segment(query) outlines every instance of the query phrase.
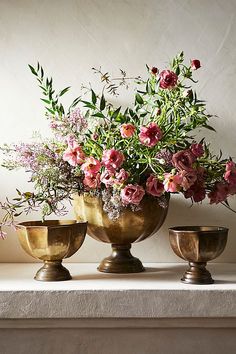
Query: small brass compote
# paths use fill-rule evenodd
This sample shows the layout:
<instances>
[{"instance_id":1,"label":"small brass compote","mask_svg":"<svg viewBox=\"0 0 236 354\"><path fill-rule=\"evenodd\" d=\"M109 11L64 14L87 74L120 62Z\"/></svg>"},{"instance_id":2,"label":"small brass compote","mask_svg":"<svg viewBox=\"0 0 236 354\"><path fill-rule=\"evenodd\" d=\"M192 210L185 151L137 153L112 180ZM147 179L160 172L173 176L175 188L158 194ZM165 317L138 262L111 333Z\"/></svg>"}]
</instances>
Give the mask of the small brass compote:
<instances>
[{"instance_id":1,"label":"small brass compote","mask_svg":"<svg viewBox=\"0 0 236 354\"><path fill-rule=\"evenodd\" d=\"M176 255L189 262L189 267L184 274L181 281L188 284L210 284L215 283L206 267L207 262L216 258L224 251L227 241L228 229L223 227L213 226L179 226L177 227L173 227L169 229L170 243L172 248Z\"/></svg>"},{"instance_id":2,"label":"small brass compote","mask_svg":"<svg viewBox=\"0 0 236 354\"><path fill-rule=\"evenodd\" d=\"M87 227L87 222L78 222L74 220L49 220L44 222L36 221L23 222L16 225L16 229L21 246L27 253L33 257L44 261L43 268L39 269L34 278L35 279L41 281L59 281L70 280L71 276L68 270L62 266L62 260L71 256L80 248L85 238Z\"/></svg>"}]
</instances>

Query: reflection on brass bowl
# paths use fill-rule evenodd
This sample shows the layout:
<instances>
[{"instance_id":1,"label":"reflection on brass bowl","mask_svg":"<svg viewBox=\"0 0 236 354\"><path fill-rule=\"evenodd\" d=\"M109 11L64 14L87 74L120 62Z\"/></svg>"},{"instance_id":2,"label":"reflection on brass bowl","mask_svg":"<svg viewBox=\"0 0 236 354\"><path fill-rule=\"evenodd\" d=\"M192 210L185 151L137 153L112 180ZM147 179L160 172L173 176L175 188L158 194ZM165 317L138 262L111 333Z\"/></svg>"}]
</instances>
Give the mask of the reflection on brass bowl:
<instances>
[{"instance_id":1,"label":"reflection on brass bowl","mask_svg":"<svg viewBox=\"0 0 236 354\"><path fill-rule=\"evenodd\" d=\"M135 242L139 242L151 236L160 228L164 221L167 214L169 198L167 195L166 203L166 207L161 207L157 200L152 197L145 196L141 202L141 210L133 212L128 208L123 211L117 220L111 220L103 209L103 203L101 198L88 195L75 195L73 201L74 209L77 220L81 221L88 220L88 235L99 241L112 244L112 252L111 256L104 259L97 269L102 272L113 273L134 273L144 271L144 267L139 259L132 256L130 252L131 244Z\"/></svg>"},{"instance_id":2,"label":"reflection on brass bowl","mask_svg":"<svg viewBox=\"0 0 236 354\"><path fill-rule=\"evenodd\" d=\"M170 243L172 248L176 255L189 262L189 268L185 273L180 281L190 284L210 284L215 283L206 267L207 262L216 258L224 251L227 241L228 229L223 227L211 226L179 226L177 227L173 227L169 229Z\"/></svg>"},{"instance_id":3,"label":"reflection on brass bowl","mask_svg":"<svg viewBox=\"0 0 236 354\"><path fill-rule=\"evenodd\" d=\"M87 226L87 222L80 223L74 220L49 220L44 222L38 221L32 221L19 223L16 227L18 238L22 247L27 253L33 257L44 261L44 265L36 274L34 279L41 281L59 281L72 279L68 270L62 266L62 259L72 256L81 246L84 240L86 234Z\"/></svg>"}]
</instances>

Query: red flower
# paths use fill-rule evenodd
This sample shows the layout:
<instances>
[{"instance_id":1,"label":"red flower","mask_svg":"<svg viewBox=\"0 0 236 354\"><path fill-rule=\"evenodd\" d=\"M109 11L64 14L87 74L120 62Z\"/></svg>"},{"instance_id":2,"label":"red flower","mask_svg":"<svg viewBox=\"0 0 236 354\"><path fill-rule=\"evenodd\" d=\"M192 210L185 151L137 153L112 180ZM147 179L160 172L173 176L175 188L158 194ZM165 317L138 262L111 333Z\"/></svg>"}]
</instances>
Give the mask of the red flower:
<instances>
[{"instance_id":1,"label":"red flower","mask_svg":"<svg viewBox=\"0 0 236 354\"><path fill-rule=\"evenodd\" d=\"M156 145L158 141L162 138L162 132L161 130L156 123L152 122L146 127L141 127L139 137L140 142L144 145L149 146L147 147L152 147Z\"/></svg>"},{"instance_id":2,"label":"red flower","mask_svg":"<svg viewBox=\"0 0 236 354\"><path fill-rule=\"evenodd\" d=\"M123 153L119 151L114 149L109 149L111 150L105 150L103 151L102 162L103 164L108 170L113 171L120 167L123 163L124 161L124 157Z\"/></svg>"},{"instance_id":3,"label":"red flower","mask_svg":"<svg viewBox=\"0 0 236 354\"><path fill-rule=\"evenodd\" d=\"M192 144L190 148L192 153L193 153L194 156L198 158L199 157L203 156L204 154L204 149L202 144L199 144L195 143L197 144Z\"/></svg>"},{"instance_id":4,"label":"red flower","mask_svg":"<svg viewBox=\"0 0 236 354\"><path fill-rule=\"evenodd\" d=\"M179 170L192 171L192 165L194 162L196 158L190 150L183 150L174 154L172 158L172 162L175 167Z\"/></svg>"},{"instance_id":5,"label":"red flower","mask_svg":"<svg viewBox=\"0 0 236 354\"><path fill-rule=\"evenodd\" d=\"M163 193L164 191L164 187L163 183L158 180L155 176L152 175L151 174L147 180L146 185L146 192L151 195L156 197L160 197Z\"/></svg>"},{"instance_id":6,"label":"red flower","mask_svg":"<svg viewBox=\"0 0 236 354\"><path fill-rule=\"evenodd\" d=\"M214 187L212 191L208 194L208 196L210 200L210 204L217 204L226 200L229 194L229 186L227 183L223 182L216 182Z\"/></svg>"},{"instance_id":7,"label":"red flower","mask_svg":"<svg viewBox=\"0 0 236 354\"><path fill-rule=\"evenodd\" d=\"M133 184L128 184L121 192L121 198L124 205L132 204L137 205L139 205L142 199L145 194L145 191L142 186L138 185L139 184L131 185Z\"/></svg>"},{"instance_id":8,"label":"red flower","mask_svg":"<svg viewBox=\"0 0 236 354\"><path fill-rule=\"evenodd\" d=\"M160 88L165 89L170 89L175 87L177 83L178 77L173 71L167 70L163 70L160 74Z\"/></svg>"},{"instance_id":9,"label":"red flower","mask_svg":"<svg viewBox=\"0 0 236 354\"><path fill-rule=\"evenodd\" d=\"M194 70L196 70L200 68L201 66L201 64L199 60L197 59L192 59L191 62L191 68Z\"/></svg>"},{"instance_id":10,"label":"red flower","mask_svg":"<svg viewBox=\"0 0 236 354\"><path fill-rule=\"evenodd\" d=\"M232 161L228 161L226 164L226 171L224 175L224 179L229 183L232 184L236 184L236 166L234 162Z\"/></svg>"},{"instance_id":11,"label":"red flower","mask_svg":"<svg viewBox=\"0 0 236 354\"><path fill-rule=\"evenodd\" d=\"M83 178L83 183L85 187L87 187L91 189L95 189L100 187L100 175L99 173L96 175L86 175L84 179Z\"/></svg>"},{"instance_id":12,"label":"red flower","mask_svg":"<svg viewBox=\"0 0 236 354\"><path fill-rule=\"evenodd\" d=\"M120 128L120 132L122 137L124 138L128 138L132 137L135 131L135 126L133 124L129 123L127 124L122 124Z\"/></svg>"},{"instance_id":13,"label":"red flower","mask_svg":"<svg viewBox=\"0 0 236 354\"><path fill-rule=\"evenodd\" d=\"M155 67L152 67L151 72L154 76L155 75L158 74L159 70Z\"/></svg>"}]
</instances>

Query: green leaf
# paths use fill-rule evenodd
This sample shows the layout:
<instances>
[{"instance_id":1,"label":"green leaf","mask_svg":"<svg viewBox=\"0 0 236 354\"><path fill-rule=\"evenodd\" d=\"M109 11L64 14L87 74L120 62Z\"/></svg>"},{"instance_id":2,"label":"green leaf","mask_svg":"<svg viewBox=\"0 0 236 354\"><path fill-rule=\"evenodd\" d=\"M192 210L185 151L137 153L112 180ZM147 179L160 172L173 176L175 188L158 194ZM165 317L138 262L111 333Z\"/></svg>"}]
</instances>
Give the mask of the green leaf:
<instances>
[{"instance_id":1,"label":"green leaf","mask_svg":"<svg viewBox=\"0 0 236 354\"><path fill-rule=\"evenodd\" d=\"M97 98L95 93L92 89L91 91L92 97L92 103L95 105L97 101Z\"/></svg>"},{"instance_id":2,"label":"green leaf","mask_svg":"<svg viewBox=\"0 0 236 354\"><path fill-rule=\"evenodd\" d=\"M71 88L69 87L64 88L62 91L60 91L58 95L59 97L63 96L66 92L69 92L67 91Z\"/></svg>"},{"instance_id":3,"label":"green leaf","mask_svg":"<svg viewBox=\"0 0 236 354\"><path fill-rule=\"evenodd\" d=\"M143 104L144 103L143 99L140 94L137 93L135 97L136 102L140 104Z\"/></svg>"},{"instance_id":4,"label":"green leaf","mask_svg":"<svg viewBox=\"0 0 236 354\"><path fill-rule=\"evenodd\" d=\"M94 117L105 118L105 117L101 112L97 112L97 113L91 115Z\"/></svg>"},{"instance_id":5,"label":"green leaf","mask_svg":"<svg viewBox=\"0 0 236 354\"><path fill-rule=\"evenodd\" d=\"M104 96L104 95L101 96L100 105L100 109L101 111L104 110L105 106L106 106L106 102Z\"/></svg>"},{"instance_id":6,"label":"green leaf","mask_svg":"<svg viewBox=\"0 0 236 354\"><path fill-rule=\"evenodd\" d=\"M47 111L48 111L52 114L53 114L55 113L56 112L51 109L47 107L46 106Z\"/></svg>"},{"instance_id":7,"label":"green leaf","mask_svg":"<svg viewBox=\"0 0 236 354\"><path fill-rule=\"evenodd\" d=\"M116 119L120 112L121 108L120 106L119 108L114 111L111 116L111 119Z\"/></svg>"},{"instance_id":8,"label":"green leaf","mask_svg":"<svg viewBox=\"0 0 236 354\"><path fill-rule=\"evenodd\" d=\"M47 104L51 104L51 101L44 99L41 98L41 100Z\"/></svg>"},{"instance_id":9,"label":"green leaf","mask_svg":"<svg viewBox=\"0 0 236 354\"><path fill-rule=\"evenodd\" d=\"M95 108L97 107L88 101L82 101L84 100L80 101L83 102L85 106L85 107L93 109L97 109Z\"/></svg>"},{"instance_id":10,"label":"green leaf","mask_svg":"<svg viewBox=\"0 0 236 354\"><path fill-rule=\"evenodd\" d=\"M29 67L32 73L32 74L37 76L37 73L33 66L32 67L29 63L28 65Z\"/></svg>"}]
</instances>

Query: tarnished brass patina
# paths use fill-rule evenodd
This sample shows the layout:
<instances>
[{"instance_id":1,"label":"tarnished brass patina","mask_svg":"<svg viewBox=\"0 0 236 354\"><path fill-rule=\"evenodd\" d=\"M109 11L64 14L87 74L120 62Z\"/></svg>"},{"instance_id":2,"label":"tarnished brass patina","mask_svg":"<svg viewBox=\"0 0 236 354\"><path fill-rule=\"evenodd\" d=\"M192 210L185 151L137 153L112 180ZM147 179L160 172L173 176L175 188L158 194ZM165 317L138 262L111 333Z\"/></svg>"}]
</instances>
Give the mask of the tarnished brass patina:
<instances>
[{"instance_id":1,"label":"tarnished brass patina","mask_svg":"<svg viewBox=\"0 0 236 354\"><path fill-rule=\"evenodd\" d=\"M224 251L227 241L228 229L223 227L211 226L177 226L169 229L170 243L172 248L176 255L189 262L189 269L186 270L181 281L190 284L210 284L214 282L209 271L206 268L207 262L216 258Z\"/></svg>"},{"instance_id":2,"label":"tarnished brass patina","mask_svg":"<svg viewBox=\"0 0 236 354\"><path fill-rule=\"evenodd\" d=\"M86 234L87 226L87 222L78 222L74 220L49 220L44 222L36 221L23 222L17 225L16 228L19 240L22 247L27 253L33 257L44 261L44 265L35 275L34 279L41 281L59 281L72 279L68 270L62 266L62 259L72 256L81 246L84 240Z\"/></svg>"},{"instance_id":3,"label":"tarnished brass patina","mask_svg":"<svg viewBox=\"0 0 236 354\"><path fill-rule=\"evenodd\" d=\"M133 212L128 208L121 212L120 217L116 220L111 220L103 209L103 203L101 198L88 195L80 196L75 194L73 204L77 220L81 221L88 220L88 228L87 232L89 236L99 241L112 244L112 252L111 256L104 259L97 269L102 272L113 273L134 273L144 271L144 267L139 259L132 256L130 252L131 243L139 242L151 236L160 228L164 221L167 214L169 199L167 195L166 208L162 207L154 197L145 196L141 202L139 211Z\"/></svg>"}]
</instances>

